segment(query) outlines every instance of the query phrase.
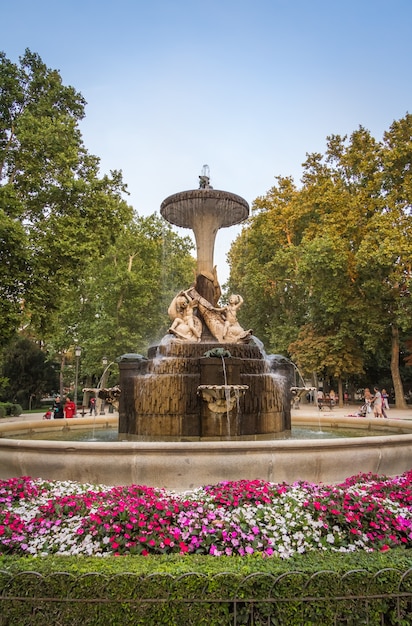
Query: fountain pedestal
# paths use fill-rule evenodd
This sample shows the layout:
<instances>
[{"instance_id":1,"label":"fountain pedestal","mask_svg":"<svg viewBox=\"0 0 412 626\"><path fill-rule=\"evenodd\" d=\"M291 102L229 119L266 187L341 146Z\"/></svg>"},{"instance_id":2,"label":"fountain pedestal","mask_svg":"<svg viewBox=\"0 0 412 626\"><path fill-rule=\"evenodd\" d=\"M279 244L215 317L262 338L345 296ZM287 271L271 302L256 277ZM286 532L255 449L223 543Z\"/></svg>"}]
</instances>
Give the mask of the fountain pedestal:
<instances>
[{"instance_id":1,"label":"fountain pedestal","mask_svg":"<svg viewBox=\"0 0 412 626\"><path fill-rule=\"evenodd\" d=\"M217 420L197 391L200 385L218 385L247 386L247 391L239 399L239 404L231 409L232 421L230 431L237 436L265 435L290 429L290 416L289 383L285 383L285 378L272 371L257 345L249 344L227 344L227 348L232 356L224 359L204 356L206 351L215 349L222 344L180 342L171 340L150 349L147 359L138 358L134 361L119 362L121 393L119 407L119 432L121 436L133 440L198 440L203 437L222 438L222 417ZM234 427L235 416L237 421Z\"/></svg>"}]
</instances>

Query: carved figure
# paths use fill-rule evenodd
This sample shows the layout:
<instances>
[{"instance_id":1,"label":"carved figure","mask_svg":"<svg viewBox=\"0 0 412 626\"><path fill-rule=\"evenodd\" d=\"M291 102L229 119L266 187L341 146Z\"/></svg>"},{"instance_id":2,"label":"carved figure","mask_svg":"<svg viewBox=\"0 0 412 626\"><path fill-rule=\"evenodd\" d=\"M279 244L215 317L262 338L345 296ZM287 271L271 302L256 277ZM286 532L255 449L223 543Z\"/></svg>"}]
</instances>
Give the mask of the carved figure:
<instances>
[{"instance_id":1,"label":"carved figure","mask_svg":"<svg viewBox=\"0 0 412 626\"><path fill-rule=\"evenodd\" d=\"M224 325L222 337L225 339L229 332L233 335L233 333L238 334L244 332L239 323L237 319L237 311L244 302L242 296L236 294L232 294L229 298L229 302L226 306L219 308L214 309L217 311L222 312L224 320Z\"/></svg>"},{"instance_id":2,"label":"carved figure","mask_svg":"<svg viewBox=\"0 0 412 626\"><path fill-rule=\"evenodd\" d=\"M191 298L189 296L187 292L182 291L174 298L168 310L169 315L173 321L168 333L174 334L179 339L185 341L194 341L199 342L201 338L202 326L200 319L194 315L194 310L197 306L197 303Z\"/></svg>"},{"instance_id":3,"label":"carved figure","mask_svg":"<svg viewBox=\"0 0 412 626\"><path fill-rule=\"evenodd\" d=\"M204 175L200 175L202 176L199 176L199 188L202 189L209 188L209 177Z\"/></svg>"},{"instance_id":4,"label":"carved figure","mask_svg":"<svg viewBox=\"0 0 412 626\"><path fill-rule=\"evenodd\" d=\"M232 295L228 305L224 307L214 307L204 298L197 293L195 289L191 289L190 292L191 297L196 300L199 311L208 328L215 338L221 343L247 343L250 339L252 333L251 329L245 331L240 325L237 319L237 310L244 301L239 295Z\"/></svg>"}]
</instances>

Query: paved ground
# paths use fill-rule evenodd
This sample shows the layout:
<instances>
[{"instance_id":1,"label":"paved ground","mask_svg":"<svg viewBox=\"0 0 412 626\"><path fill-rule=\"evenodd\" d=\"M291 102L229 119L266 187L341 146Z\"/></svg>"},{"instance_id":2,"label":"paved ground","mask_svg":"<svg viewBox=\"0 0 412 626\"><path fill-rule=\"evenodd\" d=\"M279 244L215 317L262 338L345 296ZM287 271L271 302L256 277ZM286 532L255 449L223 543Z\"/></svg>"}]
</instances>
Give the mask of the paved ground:
<instances>
[{"instance_id":1,"label":"paved ground","mask_svg":"<svg viewBox=\"0 0 412 626\"><path fill-rule=\"evenodd\" d=\"M341 417L348 416L354 416L359 410L361 405L360 404L345 406L343 408L336 406L331 410L328 408L318 409L317 405L302 404L299 409L292 409L292 417L301 415L304 416L319 416L331 414L335 414ZM400 410L392 407L387 411L388 419L401 419L412 420L412 405L408 405L407 410ZM373 412L367 416L369 417L373 417Z\"/></svg>"},{"instance_id":2,"label":"paved ground","mask_svg":"<svg viewBox=\"0 0 412 626\"><path fill-rule=\"evenodd\" d=\"M333 414L341 417L348 416L354 416L359 410L360 404L346 406L342 408L335 405L331 412L327 407L321 410L318 409L317 405L302 404L299 409L292 409L292 416L301 416L316 417L324 415ZM408 405L407 410L402 410L391 408L387 413L389 419L401 419L412 420L412 405ZM1 418L1 421L24 421L42 419L45 411L33 413L24 413L17 417L13 417ZM109 414L108 409L104 414L112 416L117 415L117 413ZM85 417L89 417L89 412L85 412ZM373 413L368 416L373 418ZM81 413L78 413L78 417L81 417Z\"/></svg>"},{"instance_id":3,"label":"paved ground","mask_svg":"<svg viewBox=\"0 0 412 626\"><path fill-rule=\"evenodd\" d=\"M32 413L23 413L19 416L0 418L0 423L6 421L14 421L12 422L19 421L42 420L45 413L45 409L44 411ZM105 414L107 416L116 416L117 412L111 413L106 409ZM84 417L90 417L89 411L86 411ZM76 417L82 417L81 412L79 412Z\"/></svg>"}]
</instances>

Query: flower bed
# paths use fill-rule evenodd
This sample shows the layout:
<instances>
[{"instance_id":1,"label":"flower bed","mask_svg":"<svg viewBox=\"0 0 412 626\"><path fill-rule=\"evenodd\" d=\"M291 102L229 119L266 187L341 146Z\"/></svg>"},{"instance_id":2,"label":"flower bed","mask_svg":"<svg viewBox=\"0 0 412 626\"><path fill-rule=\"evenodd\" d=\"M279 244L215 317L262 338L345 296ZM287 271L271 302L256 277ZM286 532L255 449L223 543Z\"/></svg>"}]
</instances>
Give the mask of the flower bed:
<instances>
[{"instance_id":1,"label":"flower bed","mask_svg":"<svg viewBox=\"0 0 412 626\"><path fill-rule=\"evenodd\" d=\"M174 553L225 556L257 554L284 559L311 551L344 552L386 550L396 546L410 547L412 538L412 470L398 477L392 478L368 474L351 477L341 484L332 486L300 482L289 485L255 481L224 482L182 494L143 486L108 487L67 482L53 482L23 477L0 481L0 554L21 556L66 555L141 555Z\"/></svg>"}]
</instances>

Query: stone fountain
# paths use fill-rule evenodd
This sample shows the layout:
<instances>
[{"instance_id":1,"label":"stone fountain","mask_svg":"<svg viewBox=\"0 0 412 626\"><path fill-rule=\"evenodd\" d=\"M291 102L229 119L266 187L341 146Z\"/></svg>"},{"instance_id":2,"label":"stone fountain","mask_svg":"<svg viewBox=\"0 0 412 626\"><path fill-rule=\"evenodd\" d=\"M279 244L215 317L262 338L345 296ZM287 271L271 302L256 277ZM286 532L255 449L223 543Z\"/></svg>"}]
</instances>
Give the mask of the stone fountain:
<instances>
[{"instance_id":1,"label":"stone fountain","mask_svg":"<svg viewBox=\"0 0 412 626\"><path fill-rule=\"evenodd\" d=\"M166 198L161 205L161 214L170 224L193 229L197 250L197 266L195 283L177 294L170 305L168 311L171 321L169 332L158 344L150 348L147 357L127 355L119 359L121 397L119 409L119 434L131 440L188 441L203 439L232 439L249 437L266 437L290 429L290 377L293 371L274 372L250 329L244 330L237 319L237 312L244 301L240 295L231 295L226 306L218 306L221 293L213 258L216 234L220 228L232 226L246 220L249 214L249 204L239 195L211 188L204 166L199 189L180 192Z\"/></svg>"},{"instance_id":2,"label":"stone fountain","mask_svg":"<svg viewBox=\"0 0 412 626\"><path fill-rule=\"evenodd\" d=\"M412 424L406 420L383 420L317 415L307 420L311 425L361 429L367 435L370 428L382 429L382 436L320 440L284 440L270 437L275 432L280 437L291 428L290 407L293 367L289 361L279 355L266 356L258 340L240 326L236 314L243 301L234 295L227 307L218 307L220 291L213 262L214 241L218 229L242 222L248 217L249 209L245 200L228 192L216 191L210 187L208 175L202 174L199 189L180 193L165 199L160 210L169 222L194 229L197 246L197 274L195 283L176 295L169 308L171 321L169 333L144 356L132 354L120 358L119 442L26 440L10 437L25 433L90 428L116 428L117 417L72 418L68 420L15 422L0 424L0 479L26 475L50 479L121 485L136 484L163 487L182 491L224 480L261 479L276 482L291 482L299 480L329 483L340 482L353 473L367 472L397 475L409 469L412 450ZM306 421L299 416L294 423Z\"/></svg>"}]
</instances>

